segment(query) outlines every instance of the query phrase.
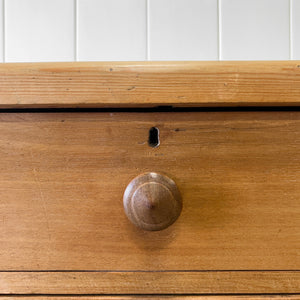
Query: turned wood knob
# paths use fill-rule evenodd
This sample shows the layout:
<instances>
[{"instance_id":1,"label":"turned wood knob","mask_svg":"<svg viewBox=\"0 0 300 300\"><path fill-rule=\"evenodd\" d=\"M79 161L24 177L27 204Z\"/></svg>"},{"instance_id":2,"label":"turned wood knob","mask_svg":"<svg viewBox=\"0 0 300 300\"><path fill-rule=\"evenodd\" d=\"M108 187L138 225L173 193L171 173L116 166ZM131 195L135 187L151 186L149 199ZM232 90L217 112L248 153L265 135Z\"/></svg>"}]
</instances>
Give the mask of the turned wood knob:
<instances>
[{"instance_id":1,"label":"turned wood knob","mask_svg":"<svg viewBox=\"0 0 300 300\"><path fill-rule=\"evenodd\" d=\"M154 172L150 172L138 176L131 181L127 187L124 194L123 201L125 212L130 221L138 227L144 230L149 230L153 231L157 230L161 230L171 225L180 215L182 207L182 202L180 193L174 181L166 176Z\"/></svg>"}]
</instances>

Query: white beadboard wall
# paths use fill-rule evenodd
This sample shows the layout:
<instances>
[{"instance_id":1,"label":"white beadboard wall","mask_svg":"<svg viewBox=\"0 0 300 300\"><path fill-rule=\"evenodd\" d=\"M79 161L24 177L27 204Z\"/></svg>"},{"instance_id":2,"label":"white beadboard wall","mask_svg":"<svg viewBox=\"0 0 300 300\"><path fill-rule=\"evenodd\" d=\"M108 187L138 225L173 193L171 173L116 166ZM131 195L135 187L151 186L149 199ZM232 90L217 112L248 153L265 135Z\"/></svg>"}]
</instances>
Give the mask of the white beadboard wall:
<instances>
[{"instance_id":1,"label":"white beadboard wall","mask_svg":"<svg viewBox=\"0 0 300 300\"><path fill-rule=\"evenodd\" d=\"M300 59L300 0L0 0L0 62L80 61L132 61L155 60L277 60Z\"/></svg>"}]
</instances>

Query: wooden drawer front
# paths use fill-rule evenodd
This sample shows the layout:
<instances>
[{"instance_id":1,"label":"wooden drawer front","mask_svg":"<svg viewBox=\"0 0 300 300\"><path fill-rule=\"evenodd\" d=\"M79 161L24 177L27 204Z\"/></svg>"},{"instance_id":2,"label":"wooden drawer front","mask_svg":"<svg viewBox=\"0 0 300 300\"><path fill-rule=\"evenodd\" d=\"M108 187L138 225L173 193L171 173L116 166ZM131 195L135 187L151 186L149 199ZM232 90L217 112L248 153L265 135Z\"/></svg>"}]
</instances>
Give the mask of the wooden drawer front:
<instances>
[{"instance_id":1,"label":"wooden drawer front","mask_svg":"<svg viewBox=\"0 0 300 300\"><path fill-rule=\"evenodd\" d=\"M4 271L82 270L99 271L191 271L218 270L300 270L300 112L196 112L188 113L0 113L0 245L0 269ZM170 176L177 184L183 198L183 209L180 217L173 225L163 231L151 232L142 231L131 224L124 213L122 199L127 184L136 176L146 171L156 171ZM160 146L154 149L148 146L148 132L153 125L160 129Z\"/></svg>"}]
</instances>

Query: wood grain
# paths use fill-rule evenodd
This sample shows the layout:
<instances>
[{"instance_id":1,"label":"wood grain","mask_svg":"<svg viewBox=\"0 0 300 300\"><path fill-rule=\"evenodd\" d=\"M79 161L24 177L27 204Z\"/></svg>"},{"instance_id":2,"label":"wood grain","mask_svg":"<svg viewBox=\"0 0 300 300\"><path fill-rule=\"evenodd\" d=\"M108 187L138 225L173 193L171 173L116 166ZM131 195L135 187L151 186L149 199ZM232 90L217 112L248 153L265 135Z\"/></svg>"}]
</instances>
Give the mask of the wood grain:
<instances>
[{"instance_id":1,"label":"wood grain","mask_svg":"<svg viewBox=\"0 0 300 300\"><path fill-rule=\"evenodd\" d=\"M34 63L0 64L0 108L47 107L152 107L164 105L181 106L276 106L300 105L300 61L296 61L222 62L84 62L62 63Z\"/></svg>"},{"instance_id":2,"label":"wood grain","mask_svg":"<svg viewBox=\"0 0 300 300\"><path fill-rule=\"evenodd\" d=\"M123 200L124 210L129 220L136 226L144 230L149 230L156 231L165 229L176 221L180 214L182 209L182 199L175 182L170 178L164 175L153 172L149 172L140 175L133 179L125 189Z\"/></svg>"},{"instance_id":3,"label":"wood grain","mask_svg":"<svg viewBox=\"0 0 300 300\"><path fill-rule=\"evenodd\" d=\"M0 113L0 270L109 270L113 271L202 270L300 270L300 184L300 112L201 112L195 113L36 113ZM182 195L183 209L177 221L167 229L157 232L147 232L137 229L127 218L123 209L123 193L128 183L139 174L151 171L165 174L175 181ZM160 129L160 147L150 148L147 143L149 130L153 125Z\"/></svg>"},{"instance_id":4,"label":"wood grain","mask_svg":"<svg viewBox=\"0 0 300 300\"><path fill-rule=\"evenodd\" d=\"M247 295L243 296L244 295L238 296L231 295L225 296L201 296L197 295L187 296L165 296L161 295L159 296L147 295L137 296L139 295L131 296L84 296L56 296L50 295L52 296L18 296L17 299L20 300L28 300L32 299L39 300L47 300L51 299L58 300L78 300L82 299L89 300L138 300L142 299L161 300L180 300L178 299L186 300L190 300L194 299L199 300L231 300L229 299L238 300L265 300L269 299L276 300L300 300L300 295L267 295L255 296L251 295L251 296ZM0 298L2 300L9 300L14 299L17 297L15 296L5 296Z\"/></svg>"},{"instance_id":5,"label":"wood grain","mask_svg":"<svg viewBox=\"0 0 300 300\"><path fill-rule=\"evenodd\" d=\"M254 293L258 294L265 293L269 294L280 293L300 293L300 272L278 272L273 271L265 272L240 272L236 271L234 272L17 272L0 272L0 280L1 294L62 294L124 294L202 294L250 294Z\"/></svg>"}]
</instances>

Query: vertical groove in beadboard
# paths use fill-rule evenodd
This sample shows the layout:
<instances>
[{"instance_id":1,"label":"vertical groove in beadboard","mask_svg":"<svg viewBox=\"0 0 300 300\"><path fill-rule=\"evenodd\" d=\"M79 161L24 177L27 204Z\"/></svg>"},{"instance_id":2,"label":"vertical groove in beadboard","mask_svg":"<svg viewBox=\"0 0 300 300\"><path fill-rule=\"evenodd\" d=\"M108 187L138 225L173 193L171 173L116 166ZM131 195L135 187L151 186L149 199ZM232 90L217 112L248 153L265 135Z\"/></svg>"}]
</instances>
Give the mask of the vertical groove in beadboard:
<instances>
[{"instance_id":1,"label":"vertical groove in beadboard","mask_svg":"<svg viewBox=\"0 0 300 300\"><path fill-rule=\"evenodd\" d=\"M149 10L150 0L146 0L146 59L147 61L150 60L150 35L149 37L150 31L150 21Z\"/></svg>"},{"instance_id":2,"label":"vertical groove in beadboard","mask_svg":"<svg viewBox=\"0 0 300 300\"><path fill-rule=\"evenodd\" d=\"M78 30L77 29L78 25L77 8L78 7L77 4L77 0L74 0L74 17L73 15L74 19L74 61L77 61L77 47L78 49L77 40L78 42L77 34Z\"/></svg>"},{"instance_id":3,"label":"vertical groove in beadboard","mask_svg":"<svg viewBox=\"0 0 300 300\"><path fill-rule=\"evenodd\" d=\"M221 37L222 39L221 30L222 30L221 25L222 27L221 20L221 0L217 0L217 7L218 13L217 11L218 21L218 60L222 60L221 43L222 42Z\"/></svg>"},{"instance_id":4,"label":"vertical groove in beadboard","mask_svg":"<svg viewBox=\"0 0 300 300\"><path fill-rule=\"evenodd\" d=\"M6 36L5 29L6 25L5 27L5 0L3 0L2 6L3 5L2 9L3 17L2 15L3 19L2 21L3 23L3 33L2 31L3 37L2 36L3 40L3 46L2 44L3 50L2 48L3 52L3 61L4 63L6 58L5 55L6 57L5 52Z\"/></svg>"},{"instance_id":5,"label":"vertical groove in beadboard","mask_svg":"<svg viewBox=\"0 0 300 300\"><path fill-rule=\"evenodd\" d=\"M293 4L293 0L289 0L289 22L290 20L289 27L289 58L290 60L293 59L293 27L292 23L293 19L292 9Z\"/></svg>"}]
</instances>

